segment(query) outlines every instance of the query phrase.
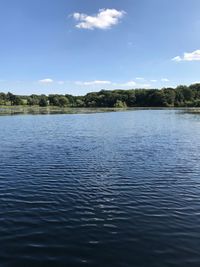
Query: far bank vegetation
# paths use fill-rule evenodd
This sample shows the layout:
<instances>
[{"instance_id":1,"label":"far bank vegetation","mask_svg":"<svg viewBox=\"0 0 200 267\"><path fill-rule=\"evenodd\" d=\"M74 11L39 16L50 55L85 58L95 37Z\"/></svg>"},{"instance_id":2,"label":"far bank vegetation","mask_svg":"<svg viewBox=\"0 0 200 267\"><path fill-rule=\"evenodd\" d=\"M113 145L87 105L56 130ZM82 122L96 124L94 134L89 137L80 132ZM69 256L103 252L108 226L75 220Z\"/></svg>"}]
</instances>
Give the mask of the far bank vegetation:
<instances>
[{"instance_id":1,"label":"far bank vegetation","mask_svg":"<svg viewBox=\"0 0 200 267\"><path fill-rule=\"evenodd\" d=\"M181 85L175 88L164 88L160 90L156 89L143 89L121 90L103 90L96 92L89 93L84 96L73 96L68 94L62 95L54 94L48 95L36 95L34 94L29 96L23 95L16 95L9 92L7 93L0 93L0 106L17 106L21 105L28 106L36 106L45 107L49 106L66 107L80 107L101 108L110 107L115 108L138 107L200 107L200 84L193 84L189 86Z\"/></svg>"}]
</instances>

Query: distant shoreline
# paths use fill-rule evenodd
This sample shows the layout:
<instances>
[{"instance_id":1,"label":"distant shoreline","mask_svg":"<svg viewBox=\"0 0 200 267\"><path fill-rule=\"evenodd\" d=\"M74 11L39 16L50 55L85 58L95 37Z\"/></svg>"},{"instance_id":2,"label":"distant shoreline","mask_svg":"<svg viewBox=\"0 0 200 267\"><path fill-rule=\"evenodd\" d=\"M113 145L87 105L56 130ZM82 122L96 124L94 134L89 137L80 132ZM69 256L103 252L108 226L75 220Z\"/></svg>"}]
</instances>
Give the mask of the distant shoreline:
<instances>
[{"instance_id":1,"label":"distant shoreline","mask_svg":"<svg viewBox=\"0 0 200 267\"><path fill-rule=\"evenodd\" d=\"M164 88L160 90L156 89L141 89L119 90L102 90L98 92L92 92L82 96L75 96L67 94L62 95L58 94L40 95L33 94L28 96L29 95L15 95L9 92L7 93L0 92L0 105L7 107L8 106L26 106L28 110L32 108L35 112L34 106L46 107L50 107L50 112L52 107L57 109L62 110L66 108L107 108L114 108L112 109L121 108L150 107L162 107L171 108L176 107L181 108L186 107L191 107L200 108L200 83L199 83L188 86L181 85L174 88Z\"/></svg>"},{"instance_id":2,"label":"distant shoreline","mask_svg":"<svg viewBox=\"0 0 200 267\"><path fill-rule=\"evenodd\" d=\"M68 107L50 106L46 107L34 106L28 107L30 106L8 106L0 105L0 116L9 115L38 115L69 114L92 114L96 113L113 112L131 111L146 110L181 110L186 112L187 113L191 113L200 114L200 108L195 108L175 107L135 107L129 108L131 107L123 108L109 108L111 107L103 108L94 108L84 107L86 108Z\"/></svg>"}]
</instances>

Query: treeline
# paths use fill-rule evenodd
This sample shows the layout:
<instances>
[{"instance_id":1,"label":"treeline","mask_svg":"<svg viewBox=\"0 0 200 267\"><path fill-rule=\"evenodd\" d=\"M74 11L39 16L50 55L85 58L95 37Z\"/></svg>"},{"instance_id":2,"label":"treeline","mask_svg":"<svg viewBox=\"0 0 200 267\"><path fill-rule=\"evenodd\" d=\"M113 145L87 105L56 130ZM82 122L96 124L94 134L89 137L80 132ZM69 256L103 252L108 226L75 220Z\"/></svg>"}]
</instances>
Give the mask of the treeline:
<instances>
[{"instance_id":1,"label":"treeline","mask_svg":"<svg viewBox=\"0 0 200 267\"><path fill-rule=\"evenodd\" d=\"M130 107L200 107L200 83L198 84L193 84L189 86L183 86L181 85L175 88L164 88L160 90L156 89L143 89L121 90L102 90L99 92L95 92L89 93L84 96L73 96L68 94L64 95L52 94L47 96L45 95L35 95L25 96L15 95L11 93L0 93L0 105L24 105L33 106L38 105L42 107L50 106L69 107L115 107L119 108Z\"/></svg>"}]
</instances>

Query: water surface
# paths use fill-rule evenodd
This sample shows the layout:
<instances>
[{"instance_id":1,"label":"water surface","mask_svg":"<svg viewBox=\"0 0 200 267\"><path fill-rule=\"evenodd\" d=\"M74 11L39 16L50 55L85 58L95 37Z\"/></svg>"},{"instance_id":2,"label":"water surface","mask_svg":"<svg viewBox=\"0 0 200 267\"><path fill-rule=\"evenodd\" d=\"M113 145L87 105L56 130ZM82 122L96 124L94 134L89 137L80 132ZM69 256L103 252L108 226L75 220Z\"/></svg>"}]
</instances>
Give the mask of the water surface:
<instances>
[{"instance_id":1,"label":"water surface","mask_svg":"<svg viewBox=\"0 0 200 267\"><path fill-rule=\"evenodd\" d=\"M138 110L129 112L76 115L62 115L12 116L0 117L0 267L45 266L43 267L60 266L139 267L200 266L200 115L185 114L175 110Z\"/></svg>"}]
</instances>

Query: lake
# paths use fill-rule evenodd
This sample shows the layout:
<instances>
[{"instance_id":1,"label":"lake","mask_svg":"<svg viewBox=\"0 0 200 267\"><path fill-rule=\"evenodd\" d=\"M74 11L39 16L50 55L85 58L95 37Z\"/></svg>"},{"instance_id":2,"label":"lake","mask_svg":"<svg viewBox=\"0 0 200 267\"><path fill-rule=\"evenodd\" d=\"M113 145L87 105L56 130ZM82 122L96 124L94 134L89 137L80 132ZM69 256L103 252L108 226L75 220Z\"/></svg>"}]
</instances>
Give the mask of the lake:
<instances>
[{"instance_id":1,"label":"lake","mask_svg":"<svg viewBox=\"0 0 200 267\"><path fill-rule=\"evenodd\" d=\"M178 110L137 110L125 112L90 114L60 115L36 115L0 116L0 267L14 267L33 266L52 267L74 266L111 267L143 267L200 266L200 115L186 114Z\"/></svg>"}]
</instances>

